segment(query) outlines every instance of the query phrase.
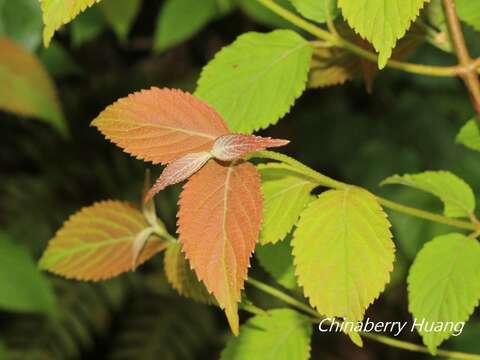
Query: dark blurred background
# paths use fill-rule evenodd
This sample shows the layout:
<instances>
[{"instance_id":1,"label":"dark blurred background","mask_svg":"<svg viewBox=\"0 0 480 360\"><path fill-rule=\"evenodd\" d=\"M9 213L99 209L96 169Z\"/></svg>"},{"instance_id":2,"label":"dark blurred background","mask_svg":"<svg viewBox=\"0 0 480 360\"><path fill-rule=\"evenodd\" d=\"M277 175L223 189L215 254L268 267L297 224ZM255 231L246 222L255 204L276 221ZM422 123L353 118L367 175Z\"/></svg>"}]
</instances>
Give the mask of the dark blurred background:
<instances>
[{"instance_id":1,"label":"dark blurred background","mask_svg":"<svg viewBox=\"0 0 480 360\"><path fill-rule=\"evenodd\" d=\"M237 7L215 18L187 41L160 52L152 51L158 15L163 2L159 0L144 0L127 39L121 42L99 16L95 6L58 33L49 49L40 46L41 24L37 24L40 14L34 5L22 21L26 46L39 56L54 78L71 135L65 139L45 123L0 112L0 229L11 239L27 248L34 258L38 259L50 238L68 217L80 208L104 199L118 199L139 202L146 164L130 157L104 139L90 123L106 106L134 91L152 86L182 88L193 92L200 70L218 50L246 31L271 31L272 22ZM443 169L451 171L465 179L478 194L480 187L479 155L455 143L455 136L472 111L466 91L458 80L418 77L387 69L376 76L372 94L368 94L362 81L357 80L338 87L308 90L284 119L264 132L270 136L291 139L291 143L283 151L322 172L337 179L363 186L390 199L421 208L441 211L441 202L415 191L398 187L380 188L378 183L391 174ZM55 290L60 318L54 321L43 315L31 315L0 311L0 336L8 347L11 359L217 359L230 334L222 313L213 307L203 306L177 296L164 279L161 254L136 272L100 284L80 283L47 276ZM390 212L398 251L393 278L386 291L366 313L373 320L411 321L406 298L406 273L417 251L436 234L448 232L452 229ZM431 358L427 355L405 352L366 340L364 348L360 350L343 335L313 332L312 359L380 359ZM448 341L441 347L475 352L480 350L480 326L478 311L468 324L463 335ZM178 186L163 192L157 198L159 214L174 234ZM425 44L408 60L434 64L455 64L454 57ZM280 307L280 303L247 287L247 292L259 304L266 307ZM254 259L253 273L268 282L274 282ZM406 331L400 338L421 344L420 336ZM0 14L5 3L12 0L0 1Z\"/></svg>"}]
</instances>

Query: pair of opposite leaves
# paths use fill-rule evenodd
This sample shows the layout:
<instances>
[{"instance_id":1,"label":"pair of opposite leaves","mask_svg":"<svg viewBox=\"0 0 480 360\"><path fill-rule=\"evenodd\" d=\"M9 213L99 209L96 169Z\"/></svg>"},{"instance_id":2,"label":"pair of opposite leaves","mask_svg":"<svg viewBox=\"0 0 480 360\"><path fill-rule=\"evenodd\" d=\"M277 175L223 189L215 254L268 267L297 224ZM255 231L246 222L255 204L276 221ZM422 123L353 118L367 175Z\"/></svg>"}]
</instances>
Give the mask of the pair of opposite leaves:
<instances>
[{"instance_id":1,"label":"pair of opposite leaves","mask_svg":"<svg viewBox=\"0 0 480 360\"><path fill-rule=\"evenodd\" d=\"M111 141L133 156L157 164L167 164L166 168L146 196L146 202L158 192L168 186L190 178L184 188L179 200L178 227L179 239L185 254L198 277L215 297L220 306L224 308L233 332L239 333L238 304L247 274L250 258L258 239L261 225L263 205L260 176L254 165L241 159L248 153L274 147L286 145L288 141L250 135L232 134L219 114L209 106L192 95L178 90L153 88L129 95L106 109L92 123Z\"/></svg>"}]
</instances>

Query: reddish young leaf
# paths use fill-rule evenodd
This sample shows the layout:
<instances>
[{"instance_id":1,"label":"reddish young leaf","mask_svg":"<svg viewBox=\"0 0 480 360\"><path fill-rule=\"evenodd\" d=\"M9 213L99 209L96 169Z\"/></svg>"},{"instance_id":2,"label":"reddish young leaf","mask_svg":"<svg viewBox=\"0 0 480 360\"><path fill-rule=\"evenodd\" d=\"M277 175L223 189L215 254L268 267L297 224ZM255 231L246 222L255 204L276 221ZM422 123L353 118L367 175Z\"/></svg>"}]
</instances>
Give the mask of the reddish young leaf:
<instances>
[{"instance_id":1,"label":"reddish young leaf","mask_svg":"<svg viewBox=\"0 0 480 360\"><path fill-rule=\"evenodd\" d=\"M152 88L148 90L140 91L118 101L104 110L92 123L101 131L104 136L130 154L140 159L153 162L154 164L167 163L190 153L210 150L216 138L229 133L227 126L218 113L205 103L190 94L174 89L166 89Z\"/></svg>"},{"instance_id":2,"label":"reddish young leaf","mask_svg":"<svg viewBox=\"0 0 480 360\"><path fill-rule=\"evenodd\" d=\"M213 294L219 304L225 311L233 332L239 334L238 304L247 274L250 259L259 236L262 214L262 200L260 176L253 164L246 162L222 164L216 161L210 161L197 173L191 177L185 186L179 201L180 207L178 218L179 238L186 256L198 277Z\"/></svg>"},{"instance_id":3,"label":"reddish young leaf","mask_svg":"<svg viewBox=\"0 0 480 360\"><path fill-rule=\"evenodd\" d=\"M50 242L40 262L41 268L65 277L81 280L90 280L94 281L108 279L127 271L131 271L138 264L142 264L160 251L166 249L168 242L156 236L152 236L138 249L135 243L140 238L140 234L149 226L140 212L128 204L116 201L105 201L83 209L69 219Z\"/></svg>"},{"instance_id":4,"label":"reddish young leaf","mask_svg":"<svg viewBox=\"0 0 480 360\"><path fill-rule=\"evenodd\" d=\"M154 185L149 191L145 197L144 201L147 202L152 199L154 195L168 186L182 182L198 171L212 156L210 152L200 152L196 153L188 154L179 159L168 164Z\"/></svg>"},{"instance_id":5,"label":"reddish young leaf","mask_svg":"<svg viewBox=\"0 0 480 360\"><path fill-rule=\"evenodd\" d=\"M215 141L211 153L216 158L223 161L230 161L238 159L249 153L257 151L265 150L266 148L283 146L289 143L289 140L274 139L267 137L256 136L252 135L233 134L229 134L220 137Z\"/></svg>"}]
</instances>

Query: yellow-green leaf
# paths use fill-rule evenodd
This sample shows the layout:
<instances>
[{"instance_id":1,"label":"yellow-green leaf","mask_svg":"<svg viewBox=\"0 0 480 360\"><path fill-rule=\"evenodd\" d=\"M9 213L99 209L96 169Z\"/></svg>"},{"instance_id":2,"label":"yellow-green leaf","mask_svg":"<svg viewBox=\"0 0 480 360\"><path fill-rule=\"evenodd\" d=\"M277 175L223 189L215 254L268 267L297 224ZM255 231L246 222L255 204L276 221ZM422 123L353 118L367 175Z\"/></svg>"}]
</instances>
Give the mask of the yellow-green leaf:
<instances>
[{"instance_id":1,"label":"yellow-green leaf","mask_svg":"<svg viewBox=\"0 0 480 360\"><path fill-rule=\"evenodd\" d=\"M265 128L275 123L288 112L295 102L305 89L313 48L311 44L295 32L290 30L277 30L266 34L253 32L246 33L238 37L234 43L222 49L215 57L202 71L195 94L216 109L226 121L231 131L243 133L251 133L256 130Z\"/></svg>"},{"instance_id":2,"label":"yellow-green leaf","mask_svg":"<svg viewBox=\"0 0 480 360\"><path fill-rule=\"evenodd\" d=\"M409 302L409 308L415 319L415 327L422 336L425 344L434 355L437 347L446 339L463 327L461 323L468 320L480 300L480 245L477 239L470 238L457 232L437 237L425 245L418 254L410 270L408 278Z\"/></svg>"},{"instance_id":3,"label":"yellow-green leaf","mask_svg":"<svg viewBox=\"0 0 480 360\"><path fill-rule=\"evenodd\" d=\"M257 167L262 177L262 189L264 200L263 220L260 241L261 244L274 243L284 238L293 227L301 213L309 201L310 193L316 185L312 180L295 171L294 169L287 165L279 163L271 163L269 164L262 164Z\"/></svg>"},{"instance_id":4,"label":"yellow-green leaf","mask_svg":"<svg viewBox=\"0 0 480 360\"><path fill-rule=\"evenodd\" d=\"M41 268L62 276L82 280L90 280L94 281L107 279L128 271L132 271L137 264L142 264L160 251L165 249L168 244L165 240L153 235L148 240L137 258L134 245L137 238L149 225L144 218L141 212L130 205L119 201L104 201L83 209L69 219L50 242L40 261Z\"/></svg>"},{"instance_id":5,"label":"yellow-green leaf","mask_svg":"<svg viewBox=\"0 0 480 360\"><path fill-rule=\"evenodd\" d=\"M100 1L101 0L40 0L43 14L44 29L43 34L44 42L45 46L48 46L55 32L62 26L68 23L87 8Z\"/></svg>"},{"instance_id":6,"label":"yellow-green leaf","mask_svg":"<svg viewBox=\"0 0 480 360\"><path fill-rule=\"evenodd\" d=\"M182 252L180 242L170 244L165 253L164 262L164 267L166 276L169 282L176 291L181 295L199 302L210 304L215 302L214 298L210 295L203 284L198 279L185 256Z\"/></svg>"},{"instance_id":7,"label":"yellow-green leaf","mask_svg":"<svg viewBox=\"0 0 480 360\"><path fill-rule=\"evenodd\" d=\"M269 311L267 315L258 315L250 319L241 327L239 336L231 338L221 355L220 360L249 360L253 359L258 360L308 360L310 352L310 339L312 331L312 326L308 318L298 312L288 309L278 309Z\"/></svg>"},{"instance_id":8,"label":"yellow-green leaf","mask_svg":"<svg viewBox=\"0 0 480 360\"><path fill-rule=\"evenodd\" d=\"M455 4L457 8L457 12L460 19L466 23L472 26L476 30L480 31L480 2L477 0L455 0Z\"/></svg>"},{"instance_id":9,"label":"yellow-green leaf","mask_svg":"<svg viewBox=\"0 0 480 360\"><path fill-rule=\"evenodd\" d=\"M446 216L453 217L468 217L475 210L475 197L471 188L466 182L452 173L445 171L428 171L417 174L394 175L384 180L381 184L400 184L421 190L432 194L440 198L444 204L444 212Z\"/></svg>"},{"instance_id":10,"label":"yellow-green leaf","mask_svg":"<svg viewBox=\"0 0 480 360\"><path fill-rule=\"evenodd\" d=\"M0 109L23 116L37 118L49 123L63 133L67 132L54 84L43 66L35 56L29 53L6 38L0 38Z\"/></svg>"},{"instance_id":11,"label":"yellow-green leaf","mask_svg":"<svg viewBox=\"0 0 480 360\"><path fill-rule=\"evenodd\" d=\"M456 143L460 143L469 148L473 150L480 151L480 132L477 121L474 117L474 119L468 121L461 129L456 138Z\"/></svg>"},{"instance_id":12,"label":"yellow-green leaf","mask_svg":"<svg viewBox=\"0 0 480 360\"><path fill-rule=\"evenodd\" d=\"M298 280L310 302L320 313L329 317L342 317L354 321L361 320L367 307L378 297L389 280L393 265L395 248L392 239L389 220L374 196L365 190L351 187L345 190L332 190L322 193L302 214L294 234L293 247L295 270Z\"/></svg>"},{"instance_id":13,"label":"yellow-green leaf","mask_svg":"<svg viewBox=\"0 0 480 360\"><path fill-rule=\"evenodd\" d=\"M413 21L419 14L420 8L421 10L427 0L366 0L362 1L354 0L338 0L338 4L342 11L344 17L352 28L361 36L370 42L379 54L378 63L380 69L384 68L392 54L392 51L398 39L403 37Z\"/></svg>"}]
</instances>

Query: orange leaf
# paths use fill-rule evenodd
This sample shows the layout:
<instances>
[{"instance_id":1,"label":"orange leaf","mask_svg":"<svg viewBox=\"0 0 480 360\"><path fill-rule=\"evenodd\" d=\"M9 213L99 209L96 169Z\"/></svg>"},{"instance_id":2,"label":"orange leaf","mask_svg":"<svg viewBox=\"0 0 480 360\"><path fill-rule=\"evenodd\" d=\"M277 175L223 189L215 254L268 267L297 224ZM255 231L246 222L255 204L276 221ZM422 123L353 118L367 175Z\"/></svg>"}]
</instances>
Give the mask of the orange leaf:
<instances>
[{"instance_id":1,"label":"orange leaf","mask_svg":"<svg viewBox=\"0 0 480 360\"><path fill-rule=\"evenodd\" d=\"M180 209L178 215L179 238L186 256L198 277L213 294L219 304L225 311L233 332L238 335L238 304L247 274L251 256L258 238L261 224L263 199L262 200L260 176L254 165L246 162L222 164L216 161L210 161L201 170L191 177L185 186L179 201Z\"/></svg>"},{"instance_id":2,"label":"orange leaf","mask_svg":"<svg viewBox=\"0 0 480 360\"><path fill-rule=\"evenodd\" d=\"M168 246L166 241L155 236L151 236L141 250L136 249L135 242L139 236L149 225L145 220L141 212L126 203L115 201L104 201L83 209L69 219L50 242L40 262L41 268L65 277L81 280L90 280L94 281L108 279L127 271L131 271L136 264L141 264Z\"/></svg>"},{"instance_id":3,"label":"orange leaf","mask_svg":"<svg viewBox=\"0 0 480 360\"><path fill-rule=\"evenodd\" d=\"M233 134L229 134L220 137L216 140L211 151L213 156L218 159L224 161L230 161L239 159L249 153L257 151L265 150L266 148L283 146L289 143L289 140L273 139L269 137L264 137L252 135Z\"/></svg>"},{"instance_id":4,"label":"orange leaf","mask_svg":"<svg viewBox=\"0 0 480 360\"><path fill-rule=\"evenodd\" d=\"M168 164L154 185L147 194L144 200L146 202L150 201L154 195L168 186L179 183L187 179L201 168L212 156L209 152L200 152L196 153L188 154Z\"/></svg>"},{"instance_id":5,"label":"orange leaf","mask_svg":"<svg viewBox=\"0 0 480 360\"><path fill-rule=\"evenodd\" d=\"M218 113L205 103L190 94L174 89L166 89L152 88L148 90L143 90L121 99L107 108L92 122L107 138L120 147L126 152L140 159L153 162L155 164L166 163L190 153L210 150L216 138L229 133L227 126Z\"/></svg>"}]
</instances>

